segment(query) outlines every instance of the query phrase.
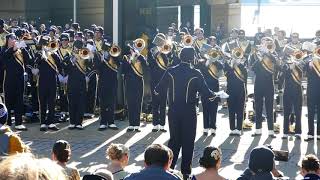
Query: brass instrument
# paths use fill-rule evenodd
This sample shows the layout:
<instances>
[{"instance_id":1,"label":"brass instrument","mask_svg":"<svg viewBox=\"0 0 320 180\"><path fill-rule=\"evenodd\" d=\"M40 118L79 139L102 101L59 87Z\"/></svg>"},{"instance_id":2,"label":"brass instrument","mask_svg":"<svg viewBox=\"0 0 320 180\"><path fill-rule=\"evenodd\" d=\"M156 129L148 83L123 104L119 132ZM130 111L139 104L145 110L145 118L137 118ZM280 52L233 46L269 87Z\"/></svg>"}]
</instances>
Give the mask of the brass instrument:
<instances>
[{"instance_id":1,"label":"brass instrument","mask_svg":"<svg viewBox=\"0 0 320 180\"><path fill-rule=\"evenodd\" d=\"M267 41L265 45L267 50L268 50L269 53L274 53L276 48L275 43L272 41Z\"/></svg>"},{"instance_id":2,"label":"brass instrument","mask_svg":"<svg viewBox=\"0 0 320 180\"><path fill-rule=\"evenodd\" d=\"M184 47L188 47L192 46L194 42L193 41L193 37L190 35L185 35L183 38L182 43Z\"/></svg>"},{"instance_id":3,"label":"brass instrument","mask_svg":"<svg viewBox=\"0 0 320 180\"><path fill-rule=\"evenodd\" d=\"M50 41L48 45L50 51L52 52L56 52L59 48L59 43L56 41Z\"/></svg>"},{"instance_id":4,"label":"brass instrument","mask_svg":"<svg viewBox=\"0 0 320 180\"><path fill-rule=\"evenodd\" d=\"M110 49L109 52L109 54L113 57L118 57L121 53L121 48L118 46L114 44L113 44Z\"/></svg>"},{"instance_id":5,"label":"brass instrument","mask_svg":"<svg viewBox=\"0 0 320 180\"><path fill-rule=\"evenodd\" d=\"M82 48L79 50L79 54L80 58L85 59L89 59L90 55L90 50L87 48Z\"/></svg>"},{"instance_id":6,"label":"brass instrument","mask_svg":"<svg viewBox=\"0 0 320 180\"><path fill-rule=\"evenodd\" d=\"M313 52L313 57L319 60L320 58L320 47L319 47L315 48L315 50Z\"/></svg>"},{"instance_id":7,"label":"brass instrument","mask_svg":"<svg viewBox=\"0 0 320 180\"><path fill-rule=\"evenodd\" d=\"M208 58L213 61L215 61L219 60L221 56L220 51L219 51L215 49L211 49L207 54Z\"/></svg>"},{"instance_id":8,"label":"brass instrument","mask_svg":"<svg viewBox=\"0 0 320 180\"><path fill-rule=\"evenodd\" d=\"M134 50L138 51L139 53L144 49L146 45L144 40L140 38L137 39L133 41L133 46Z\"/></svg>"},{"instance_id":9,"label":"brass instrument","mask_svg":"<svg viewBox=\"0 0 320 180\"><path fill-rule=\"evenodd\" d=\"M232 57L235 59L243 59L244 55L244 50L243 52L242 48L238 47L239 48L234 48L232 51Z\"/></svg>"},{"instance_id":10,"label":"brass instrument","mask_svg":"<svg viewBox=\"0 0 320 180\"><path fill-rule=\"evenodd\" d=\"M295 51L292 55L293 60L296 61L301 61L305 56L305 54L300 50L296 50L298 51Z\"/></svg>"},{"instance_id":11,"label":"brass instrument","mask_svg":"<svg viewBox=\"0 0 320 180\"><path fill-rule=\"evenodd\" d=\"M160 52L164 54L168 54L172 51L173 47L172 43L168 41L167 41L161 46L160 51Z\"/></svg>"}]
</instances>

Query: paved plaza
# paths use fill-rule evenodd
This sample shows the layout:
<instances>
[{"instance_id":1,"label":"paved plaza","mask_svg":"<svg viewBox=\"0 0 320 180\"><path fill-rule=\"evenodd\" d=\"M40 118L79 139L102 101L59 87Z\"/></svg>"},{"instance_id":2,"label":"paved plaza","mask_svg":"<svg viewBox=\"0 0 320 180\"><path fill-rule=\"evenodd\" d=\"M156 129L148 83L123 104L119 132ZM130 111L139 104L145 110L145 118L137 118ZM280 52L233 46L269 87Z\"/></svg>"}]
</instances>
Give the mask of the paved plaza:
<instances>
[{"instance_id":1,"label":"paved plaza","mask_svg":"<svg viewBox=\"0 0 320 180\"><path fill-rule=\"evenodd\" d=\"M125 131L129 121L115 121L120 130L114 130L98 131L99 123L97 118L85 120L84 124L85 130L67 130L68 123L57 124L61 129L55 133L49 131L44 133L39 131L39 124L27 124L29 131L20 133L23 140L30 145L34 153L42 157L50 157L51 148L55 141L61 139L69 141L72 147L72 155L71 164L80 169L82 177L86 173L95 171L95 169L105 166L108 162L105 153L106 149L110 143L122 143L130 147L130 161L127 169L132 172L137 170L143 166L143 157L144 149L149 145L153 143L160 143L167 144L169 139L169 133L151 132L152 124L143 122L141 132L137 133L132 132L128 133ZM223 156L221 174L229 179L236 179L246 167L248 163L248 159L251 149L260 144L271 144L275 149L288 150L290 153L288 162L277 162L277 167L292 179L298 178L299 161L305 154L310 153L316 154L319 158L320 151L318 149L320 143L316 141L306 142L302 140L298 140L292 137L287 140L281 140L281 131L275 139L268 138L266 122L263 123L263 135L260 137L251 137L252 131L245 131L241 137L233 137L229 136L230 131L228 118L227 109L223 109L219 106L217 122L217 136L202 136L202 114L201 109L198 118L198 122L193 163L193 172L197 172L200 170L198 161L201 156L203 148L209 145L219 146L222 150ZM303 129L303 139L306 135L307 131L307 119L306 115L307 109L303 107L302 127ZM282 127L282 115L279 115L277 119ZM253 90L252 85L249 85L249 92ZM179 169L181 159L179 159L177 168Z\"/></svg>"}]
</instances>

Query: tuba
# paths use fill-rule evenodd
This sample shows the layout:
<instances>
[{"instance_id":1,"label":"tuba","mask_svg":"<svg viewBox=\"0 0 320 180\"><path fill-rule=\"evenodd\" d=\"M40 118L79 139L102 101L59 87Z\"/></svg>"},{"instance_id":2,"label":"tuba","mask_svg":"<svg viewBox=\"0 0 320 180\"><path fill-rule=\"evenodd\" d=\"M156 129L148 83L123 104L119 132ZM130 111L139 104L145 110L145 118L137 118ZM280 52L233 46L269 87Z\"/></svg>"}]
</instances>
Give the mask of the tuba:
<instances>
[{"instance_id":1,"label":"tuba","mask_svg":"<svg viewBox=\"0 0 320 180\"><path fill-rule=\"evenodd\" d=\"M161 46L160 51L160 52L164 54L168 54L172 51L173 47L172 43L168 41L167 41Z\"/></svg>"},{"instance_id":2,"label":"tuba","mask_svg":"<svg viewBox=\"0 0 320 180\"><path fill-rule=\"evenodd\" d=\"M320 47L319 47L315 48L315 49L313 53L313 57L317 59L320 59Z\"/></svg>"}]
</instances>

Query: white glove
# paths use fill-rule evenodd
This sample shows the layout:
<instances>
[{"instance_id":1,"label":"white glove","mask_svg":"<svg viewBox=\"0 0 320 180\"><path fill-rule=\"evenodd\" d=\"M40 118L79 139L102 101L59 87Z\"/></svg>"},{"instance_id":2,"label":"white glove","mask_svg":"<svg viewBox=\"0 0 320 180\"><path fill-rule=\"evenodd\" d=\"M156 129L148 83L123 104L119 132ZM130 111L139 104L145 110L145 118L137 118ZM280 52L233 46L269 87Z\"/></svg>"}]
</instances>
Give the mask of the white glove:
<instances>
[{"instance_id":1,"label":"white glove","mask_svg":"<svg viewBox=\"0 0 320 180\"><path fill-rule=\"evenodd\" d=\"M87 83L88 83L90 79L88 79L90 78L86 76L85 78L86 82Z\"/></svg>"},{"instance_id":2,"label":"white glove","mask_svg":"<svg viewBox=\"0 0 320 180\"><path fill-rule=\"evenodd\" d=\"M37 75L39 73L39 69L37 68L32 68L31 71L33 75Z\"/></svg>"},{"instance_id":3,"label":"white glove","mask_svg":"<svg viewBox=\"0 0 320 180\"><path fill-rule=\"evenodd\" d=\"M58 76L59 82L63 82L63 77L60 73Z\"/></svg>"},{"instance_id":4,"label":"white glove","mask_svg":"<svg viewBox=\"0 0 320 180\"><path fill-rule=\"evenodd\" d=\"M16 46L18 49L27 47L26 43L24 41L20 41L16 43Z\"/></svg>"},{"instance_id":5,"label":"white glove","mask_svg":"<svg viewBox=\"0 0 320 180\"><path fill-rule=\"evenodd\" d=\"M218 91L220 92L214 92L214 93L216 96L221 98L222 99L229 98L229 96L226 92L222 91Z\"/></svg>"},{"instance_id":6,"label":"white glove","mask_svg":"<svg viewBox=\"0 0 320 180\"><path fill-rule=\"evenodd\" d=\"M65 76L63 80L63 83L67 84L68 80L68 76Z\"/></svg>"}]
</instances>

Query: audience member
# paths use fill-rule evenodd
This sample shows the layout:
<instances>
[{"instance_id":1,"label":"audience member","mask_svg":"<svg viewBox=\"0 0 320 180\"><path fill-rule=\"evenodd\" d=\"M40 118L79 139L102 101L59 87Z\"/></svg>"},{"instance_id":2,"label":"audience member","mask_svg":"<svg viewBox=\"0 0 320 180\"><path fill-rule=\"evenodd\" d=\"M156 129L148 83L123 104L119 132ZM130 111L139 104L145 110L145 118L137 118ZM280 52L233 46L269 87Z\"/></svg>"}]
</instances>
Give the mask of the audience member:
<instances>
[{"instance_id":1,"label":"audience member","mask_svg":"<svg viewBox=\"0 0 320 180\"><path fill-rule=\"evenodd\" d=\"M22 153L14 155L8 157L0 163L0 180L68 180L64 173L63 169L58 165L52 161L46 158L40 159L35 158L32 154L28 153Z\"/></svg>"},{"instance_id":2,"label":"audience member","mask_svg":"<svg viewBox=\"0 0 320 180\"><path fill-rule=\"evenodd\" d=\"M169 154L166 146L159 144L152 144L146 148L144 155L145 168L143 169L139 172L138 173L134 173L126 177L125 180L180 180L180 178L166 170L169 169Z\"/></svg>"},{"instance_id":3,"label":"audience member","mask_svg":"<svg viewBox=\"0 0 320 180\"><path fill-rule=\"evenodd\" d=\"M249 166L244 172L237 180L273 180L272 170L274 169L274 155L273 151L269 148L265 146L259 146L255 148L250 152L249 162Z\"/></svg>"},{"instance_id":4,"label":"audience member","mask_svg":"<svg viewBox=\"0 0 320 180\"><path fill-rule=\"evenodd\" d=\"M23 143L23 142L18 135L13 132L12 131L9 126L5 125L7 121L8 116L8 112L6 107L4 104L0 103L0 156L12 155L13 154L25 152L29 152L30 150L28 146Z\"/></svg>"},{"instance_id":5,"label":"audience member","mask_svg":"<svg viewBox=\"0 0 320 180\"><path fill-rule=\"evenodd\" d=\"M319 160L315 155L309 154L304 157L301 164L300 174L304 177L304 180L320 180L320 175L319 177L320 171L320 167Z\"/></svg>"},{"instance_id":6,"label":"audience member","mask_svg":"<svg viewBox=\"0 0 320 180\"><path fill-rule=\"evenodd\" d=\"M215 147L209 146L204 149L203 155L200 159L199 162L200 166L204 168L205 170L202 172L192 177L192 180L203 180L212 179L217 180L221 180L225 179L223 177L219 175L218 171L221 165L221 159L222 155L220 149L219 149Z\"/></svg>"},{"instance_id":7,"label":"audience member","mask_svg":"<svg viewBox=\"0 0 320 180\"><path fill-rule=\"evenodd\" d=\"M125 178L129 173L124 170L124 168L128 165L129 159L129 148L125 146L122 144L111 144L108 148L106 152L107 156L111 161L111 162L107 167L106 169L112 173L113 177L114 180L121 180ZM99 169L94 173L103 176L105 176L104 172L106 171L103 169Z\"/></svg>"},{"instance_id":8,"label":"audience member","mask_svg":"<svg viewBox=\"0 0 320 180\"><path fill-rule=\"evenodd\" d=\"M72 167L67 166L67 162L70 160L71 156L71 149L70 144L66 141L62 140L58 140L54 145L52 151L52 160L57 162L65 171L68 176L69 176L69 180L80 180L80 175L77 169Z\"/></svg>"}]
</instances>

